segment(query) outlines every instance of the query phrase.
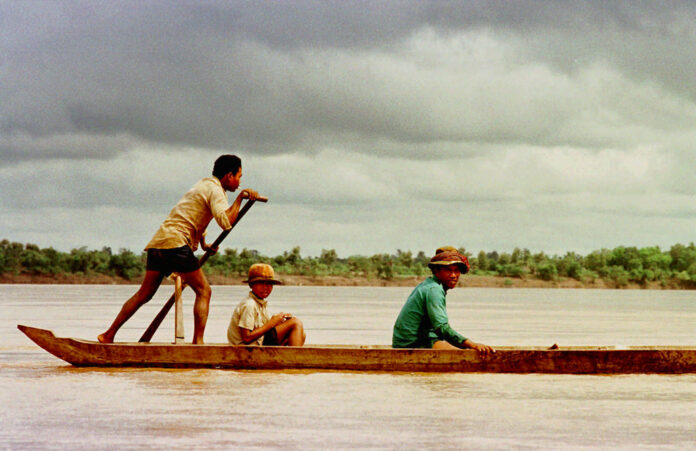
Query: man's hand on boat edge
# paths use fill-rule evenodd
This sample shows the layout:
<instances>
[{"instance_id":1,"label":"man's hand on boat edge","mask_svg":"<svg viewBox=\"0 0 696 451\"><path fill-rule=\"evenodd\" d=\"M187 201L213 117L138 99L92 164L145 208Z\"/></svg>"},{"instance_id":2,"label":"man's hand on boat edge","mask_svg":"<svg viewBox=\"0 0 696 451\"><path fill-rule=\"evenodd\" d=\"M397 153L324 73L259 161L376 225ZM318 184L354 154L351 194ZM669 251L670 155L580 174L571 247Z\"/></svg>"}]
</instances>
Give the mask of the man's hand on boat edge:
<instances>
[{"instance_id":1,"label":"man's hand on boat edge","mask_svg":"<svg viewBox=\"0 0 696 451\"><path fill-rule=\"evenodd\" d=\"M474 342L471 340L467 339L461 344L466 348L475 349L478 353L484 355L493 354L497 351L492 347L487 345Z\"/></svg>"}]
</instances>

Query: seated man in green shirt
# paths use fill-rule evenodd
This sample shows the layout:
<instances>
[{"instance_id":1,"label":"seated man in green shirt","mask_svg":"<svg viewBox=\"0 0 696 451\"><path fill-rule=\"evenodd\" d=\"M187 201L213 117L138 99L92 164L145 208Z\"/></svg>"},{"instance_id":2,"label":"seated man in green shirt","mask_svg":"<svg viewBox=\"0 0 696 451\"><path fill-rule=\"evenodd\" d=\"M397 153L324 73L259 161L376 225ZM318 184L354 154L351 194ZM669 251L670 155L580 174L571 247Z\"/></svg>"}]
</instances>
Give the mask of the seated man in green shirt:
<instances>
[{"instance_id":1,"label":"seated man in green shirt","mask_svg":"<svg viewBox=\"0 0 696 451\"><path fill-rule=\"evenodd\" d=\"M457 285L460 275L469 271L468 259L452 247L445 247L437 250L428 265L434 275L428 278L416 287L408 298L396 320L393 331L392 348L422 348L445 349L470 348L484 354L495 352L492 347L474 342L464 337L449 326L446 308L446 292Z\"/></svg>"}]
</instances>

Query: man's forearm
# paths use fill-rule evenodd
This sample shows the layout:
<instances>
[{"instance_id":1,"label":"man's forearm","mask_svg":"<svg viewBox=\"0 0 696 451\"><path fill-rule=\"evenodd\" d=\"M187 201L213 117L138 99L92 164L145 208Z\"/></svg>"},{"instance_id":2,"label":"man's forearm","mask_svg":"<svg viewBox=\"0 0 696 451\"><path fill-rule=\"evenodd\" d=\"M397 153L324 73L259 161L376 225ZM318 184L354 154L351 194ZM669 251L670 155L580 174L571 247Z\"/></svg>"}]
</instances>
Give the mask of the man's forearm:
<instances>
[{"instance_id":1,"label":"man's forearm","mask_svg":"<svg viewBox=\"0 0 696 451\"><path fill-rule=\"evenodd\" d=\"M225 212L228 218L231 225L233 225L237 218L240 208L242 199L242 195L240 194Z\"/></svg>"},{"instance_id":2,"label":"man's forearm","mask_svg":"<svg viewBox=\"0 0 696 451\"><path fill-rule=\"evenodd\" d=\"M468 339L457 332L448 324L444 324L435 331L438 337L454 346L459 347L463 347L463 343L468 340Z\"/></svg>"}]
</instances>

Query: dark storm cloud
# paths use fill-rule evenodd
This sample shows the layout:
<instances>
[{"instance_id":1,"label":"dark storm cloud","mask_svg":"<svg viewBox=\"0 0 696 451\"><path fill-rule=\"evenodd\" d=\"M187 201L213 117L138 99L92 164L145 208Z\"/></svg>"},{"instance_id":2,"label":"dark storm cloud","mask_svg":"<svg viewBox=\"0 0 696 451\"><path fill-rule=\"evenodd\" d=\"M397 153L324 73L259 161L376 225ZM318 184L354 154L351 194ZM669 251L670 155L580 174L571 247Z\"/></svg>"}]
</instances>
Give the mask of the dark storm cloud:
<instances>
[{"instance_id":1,"label":"dark storm cloud","mask_svg":"<svg viewBox=\"0 0 696 451\"><path fill-rule=\"evenodd\" d=\"M518 2L4 2L2 6L2 76L0 116L0 152L4 164L26 158L108 158L143 143L248 150L255 153L310 152L331 145L362 152L422 157L443 144L480 145L501 143L572 144L583 146L621 145L612 132L586 133L572 106L552 105L553 92L545 92L542 78L524 99L510 99L503 86L516 82L511 78L494 79L488 93L484 82L467 80L480 74L468 67L482 60L468 60L473 33L509 39L501 72L514 63L555 67L573 77L597 62L622 71L627 80L647 81L692 101L696 98L695 61L689 56L695 40L693 29L695 7L691 3L615 2L605 5L592 3ZM461 55L445 53L431 65L410 44L415 35L432 32L436 41L459 35ZM678 127L690 118L677 110L666 113L665 127ZM450 58L457 69L449 80L446 75ZM477 99L475 91L482 89L485 99Z\"/></svg>"}]
</instances>

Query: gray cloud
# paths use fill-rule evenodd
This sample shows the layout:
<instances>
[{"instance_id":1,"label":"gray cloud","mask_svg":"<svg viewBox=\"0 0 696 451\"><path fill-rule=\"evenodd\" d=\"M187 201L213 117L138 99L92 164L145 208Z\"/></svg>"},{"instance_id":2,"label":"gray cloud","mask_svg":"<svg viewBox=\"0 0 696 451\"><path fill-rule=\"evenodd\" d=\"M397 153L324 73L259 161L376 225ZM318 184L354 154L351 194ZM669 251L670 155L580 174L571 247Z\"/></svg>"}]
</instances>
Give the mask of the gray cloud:
<instances>
[{"instance_id":1,"label":"gray cloud","mask_svg":"<svg viewBox=\"0 0 696 451\"><path fill-rule=\"evenodd\" d=\"M411 155L420 156L442 143L539 143L549 145L616 146L628 138L651 139L653 134L690 126L694 115L693 78L693 31L687 26L696 9L688 3L676 3L667 9L648 3L637 9L634 2L602 7L585 4L528 3L392 2L193 3L127 2L25 2L3 5L5 56L0 127L6 137L0 145L4 160L82 155L99 158L112 155L114 136L123 137L122 150L144 143L250 150L256 153L314 150L337 143L352 151L350 143L359 142L358 149L376 148L389 155L395 147L412 148ZM65 136L92 135L97 150L64 149ZM23 142L28 134L38 140L34 146ZM23 153L17 151L17 140L26 146ZM645 136L635 135L635 127L641 127Z\"/></svg>"},{"instance_id":2,"label":"gray cloud","mask_svg":"<svg viewBox=\"0 0 696 451\"><path fill-rule=\"evenodd\" d=\"M139 249L174 202L196 179L207 175L218 153L237 152L244 158L245 183L271 196L274 206L257 211L263 222L283 224L282 230L241 229L257 247L282 250L297 242L314 251L333 247L363 251L434 248L446 240L468 248L516 246L581 250L628 241L650 244L689 240L694 223L696 110L695 7L692 2L575 2L144 2L23 2L0 2L0 206L4 212L0 232L16 239L37 240L31 225L49 213L65 228L78 221L84 231L54 237L67 245L110 243ZM115 218L138 218L139 225L109 232Z\"/></svg>"}]
</instances>

